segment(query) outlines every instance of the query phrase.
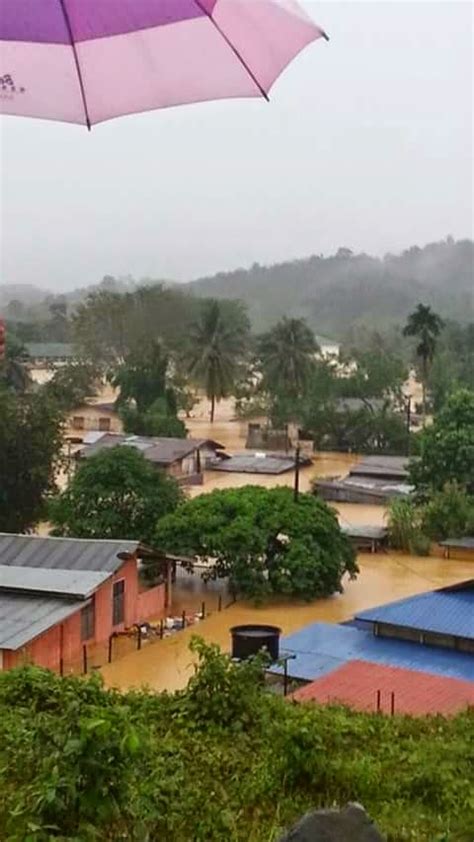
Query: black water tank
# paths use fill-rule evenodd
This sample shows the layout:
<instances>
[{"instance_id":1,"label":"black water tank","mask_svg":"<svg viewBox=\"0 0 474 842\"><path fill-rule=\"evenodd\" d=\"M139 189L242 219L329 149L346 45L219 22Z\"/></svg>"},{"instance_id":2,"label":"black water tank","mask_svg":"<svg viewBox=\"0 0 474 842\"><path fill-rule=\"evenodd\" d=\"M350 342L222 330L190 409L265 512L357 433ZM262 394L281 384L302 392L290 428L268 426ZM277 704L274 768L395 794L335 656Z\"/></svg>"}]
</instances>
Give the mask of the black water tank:
<instances>
[{"instance_id":1,"label":"black water tank","mask_svg":"<svg viewBox=\"0 0 474 842\"><path fill-rule=\"evenodd\" d=\"M270 625L251 624L246 625L233 626L230 630L232 638L232 657L241 660L245 659L257 654L265 646L273 662L279 659L279 640L282 630L278 627Z\"/></svg>"}]
</instances>

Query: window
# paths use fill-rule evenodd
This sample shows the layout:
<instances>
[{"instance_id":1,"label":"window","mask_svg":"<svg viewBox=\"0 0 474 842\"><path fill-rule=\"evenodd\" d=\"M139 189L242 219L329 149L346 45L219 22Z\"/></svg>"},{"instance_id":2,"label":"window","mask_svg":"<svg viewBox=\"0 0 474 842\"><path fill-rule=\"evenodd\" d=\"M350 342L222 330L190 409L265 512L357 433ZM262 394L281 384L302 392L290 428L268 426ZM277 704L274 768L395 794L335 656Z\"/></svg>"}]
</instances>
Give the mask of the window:
<instances>
[{"instance_id":1,"label":"window","mask_svg":"<svg viewBox=\"0 0 474 842\"><path fill-rule=\"evenodd\" d=\"M111 423L110 418L106 417L100 417L99 420L99 431L103 431L106 432L110 431Z\"/></svg>"},{"instance_id":2,"label":"window","mask_svg":"<svg viewBox=\"0 0 474 842\"><path fill-rule=\"evenodd\" d=\"M83 430L84 428L84 417L82 416L73 416L72 421L72 425L73 429L79 430Z\"/></svg>"},{"instance_id":3,"label":"window","mask_svg":"<svg viewBox=\"0 0 474 842\"><path fill-rule=\"evenodd\" d=\"M94 597L81 611L81 640L85 641L95 636L95 608Z\"/></svg>"},{"instance_id":4,"label":"window","mask_svg":"<svg viewBox=\"0 0 474 842\"><path fill-rule=\"evenodd\" d=\"M113 626L119 625L124 622L125 589L125 580L119 580L113 584Z\"/></svg>"}]
</instances>

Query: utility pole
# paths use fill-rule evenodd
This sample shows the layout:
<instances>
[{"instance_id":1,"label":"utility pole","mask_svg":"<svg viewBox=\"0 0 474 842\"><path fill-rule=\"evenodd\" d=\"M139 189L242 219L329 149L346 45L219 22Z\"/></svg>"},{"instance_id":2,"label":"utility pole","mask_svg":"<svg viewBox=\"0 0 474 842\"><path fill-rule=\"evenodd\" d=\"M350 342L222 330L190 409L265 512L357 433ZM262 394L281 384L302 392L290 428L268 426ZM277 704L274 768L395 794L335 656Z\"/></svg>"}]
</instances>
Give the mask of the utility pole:
<instances>
[{"instance_id":1,"label":"utility pole","mask_svg":"<svg viewBox=\"0 0 474 842\"><path fill-rule=\"evenodd\" d=\"M294 488L294 502L297 503L299 498L299 480L300 458L300 447L299 442L296 447L295 454L295 465Z\"/></svg>"},{"instance_id":2,"label":"utility pole","mask_svg":"<svg viewBox=\"0 0 474 842\"><path fill-rule=\"evenodd\" d=\"M412 397L408 396L406 407L406 418L407 440L407 455L410 456L410 439L411 417L411 398Z\"/></svg>"}]
</instances>

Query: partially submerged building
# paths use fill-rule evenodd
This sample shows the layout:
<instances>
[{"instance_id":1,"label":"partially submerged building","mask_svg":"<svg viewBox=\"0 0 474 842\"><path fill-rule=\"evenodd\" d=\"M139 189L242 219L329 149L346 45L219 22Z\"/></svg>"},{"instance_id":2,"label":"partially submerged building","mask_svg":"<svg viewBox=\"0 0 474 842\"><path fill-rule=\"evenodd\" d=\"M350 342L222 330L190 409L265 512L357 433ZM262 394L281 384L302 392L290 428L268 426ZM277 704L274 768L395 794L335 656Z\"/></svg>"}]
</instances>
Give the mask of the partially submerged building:
<instances>
[{"instance_id":1,"label":"partially submerged building","mask_svg":"<svg viewBox=\"0 0 474 842\"><path fill-rule=\"evenodd\" d=\"M363 709L420 713L450 713L474 703L474 580L429 592L360 612L353 620L343 624L313 623L281 640L281 652L286 661L285 668L277 663L268 669L270 673L280 675L287 671L287 675L302 686L295 695L297 700L312 699L321 703L338 702Z\"/></svg>"},{"instance_id":2,"label":"partially submerged building","mask_svg":"<svg viewBox=\"0 0 474 842\"><path fill-rule=\"evenodd\" d=\"M314 485L315 490L324 500L341 502L371 504L384 504L392 498L408 496L412 490L408 476L408 462L407 457L371 455L363 458L361 462L352 468L347 476L340 478L331 478L317 479Z\"/></svg>"},{"instance_id":3,"label":"partially submerged building","mask_svg":"<svg viewBox=\"0 0 474 842\"><path fill-rule=\"evenodd\" d=\"M82 448L78 454L78 458L89 458L97 453L110 448L121 446L133 447L142 453L145 459L157 467L162 469L181 484L201 484L203 480L203 470L208 467L224 449L218 442L208 439L196 439L188 438L184 439L167 437L148 437L125 434L118 435L110 433L102 436L93 443Z\"/></svg>"},{"instance_id":4,"label":"partially submerged building","mask_svg":"<svg viewBox=\"0 0 474 842\"><path fill-rule=\"evenodd\" d=\"M148 620L162 617L171 595L167 590L169 582L142 591L138 573L138 559L148 551L135 541L71 539L0 533L0 670L26 663L32 663L60 671L80 658L83 645L92 646L105 643L111 635Z\"/></svg>"}]
</instances>

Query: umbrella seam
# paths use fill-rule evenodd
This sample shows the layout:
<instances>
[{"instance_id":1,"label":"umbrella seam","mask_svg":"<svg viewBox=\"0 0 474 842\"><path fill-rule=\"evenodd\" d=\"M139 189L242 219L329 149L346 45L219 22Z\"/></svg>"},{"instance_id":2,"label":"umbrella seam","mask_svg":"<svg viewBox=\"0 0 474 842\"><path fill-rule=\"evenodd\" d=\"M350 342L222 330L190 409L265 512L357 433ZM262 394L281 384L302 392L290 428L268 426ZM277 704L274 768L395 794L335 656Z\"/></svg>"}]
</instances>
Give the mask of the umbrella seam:
<instances>
[{"instance_id":1,"label":"umbrella seam","mask_svg":"<svg viewBox=\"0 0 474 842\"><path fill-rule=\"evenodd\" d=\"M269 97L267 93L236 47L232 43L228 37L218 24L213 17L211 12L208 12L202 4L201 0L194 0L195 4L200 10L210 21L244 68L264 98L269 102Z\"/></svg>"},{"instance_id":2,"label":"umbrella seam","mask_svg":"<svg viewBox=\"0 0 474 842\"><path fill-rule=\"evenodd\" d=\"M91 123L88 110L84 84L79 60L73 35L71 24L64 0L58 0L64 19L73 53L74 59L80 90L87 127L90 132L91 129Z\"/></svg>"}]
</instances>

